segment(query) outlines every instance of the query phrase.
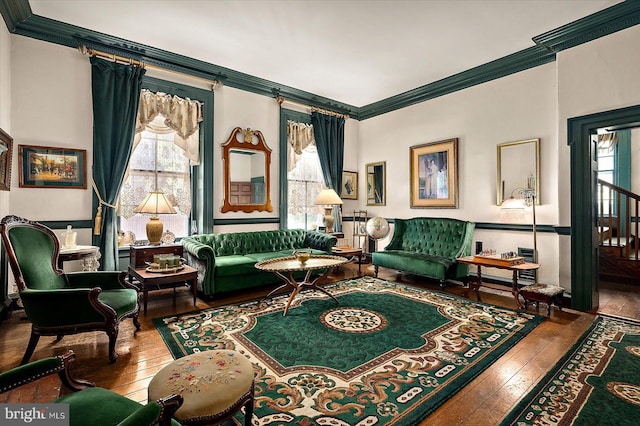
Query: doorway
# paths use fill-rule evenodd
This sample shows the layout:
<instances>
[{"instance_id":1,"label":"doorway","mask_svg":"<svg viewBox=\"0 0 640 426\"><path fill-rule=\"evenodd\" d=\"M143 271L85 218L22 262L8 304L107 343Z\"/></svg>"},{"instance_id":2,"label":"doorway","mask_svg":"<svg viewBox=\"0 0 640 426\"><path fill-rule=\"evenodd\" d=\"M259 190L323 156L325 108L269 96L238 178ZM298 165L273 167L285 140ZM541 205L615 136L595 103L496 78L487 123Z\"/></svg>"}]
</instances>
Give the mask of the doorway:
<instances>
[{"instance_id":1,"label":"doorway","mask_svg":"<svg viewBox=\"0 0 640 426\"><path fill-rule=\"evenodd\" d=\"M572 308L585 311L595 309L599 304L598 260L599 254L597 224L596 190L597 186L597 145L592 137L600 128L619 129L640 123L640 105L568 119L568 144L570 148L571 217L571 274Z\"/></svg>"}]
</instances>

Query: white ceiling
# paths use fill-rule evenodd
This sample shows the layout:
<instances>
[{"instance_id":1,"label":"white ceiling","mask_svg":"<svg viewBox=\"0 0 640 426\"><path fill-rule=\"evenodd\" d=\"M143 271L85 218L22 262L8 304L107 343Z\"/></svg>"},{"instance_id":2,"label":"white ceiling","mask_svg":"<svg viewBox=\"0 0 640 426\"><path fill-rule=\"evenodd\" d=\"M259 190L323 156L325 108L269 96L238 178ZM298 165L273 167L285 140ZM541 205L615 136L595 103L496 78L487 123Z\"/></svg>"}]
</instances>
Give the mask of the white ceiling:
<instances>
[{"instance_id":1,"label":"white ceiling","mask_svg":"<svg viewBox=\"0 0 640 426\"><path fill-rule=\"evenodd\" d=\"M29 0L33 13L42 16L194 58L359 107L418 87L533 46L533 37L616 4L618 0L363 0L216 0Z\"/></svg>"}]
</instances>

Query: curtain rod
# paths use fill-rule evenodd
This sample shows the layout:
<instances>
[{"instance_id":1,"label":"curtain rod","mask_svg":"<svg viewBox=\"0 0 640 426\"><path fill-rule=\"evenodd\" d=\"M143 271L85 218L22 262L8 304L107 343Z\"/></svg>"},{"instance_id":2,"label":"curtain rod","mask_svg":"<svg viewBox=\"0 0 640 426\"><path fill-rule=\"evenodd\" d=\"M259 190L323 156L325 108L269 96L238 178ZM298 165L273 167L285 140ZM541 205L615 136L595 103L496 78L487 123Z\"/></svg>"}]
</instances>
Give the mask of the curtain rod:
<instances>
[{"instance_id":1,"label":"curtain rod","mask_svg":"<svg viewBox=\"0 0 640 426\"><path fill-rule=\"evenodd\" d=\"M126 64L138 66L145 68L178 75L192 79L199 80L211 84L211 91L215 90L223 85L222 81L218 80L213 80L177 71L149 64L145 64L144 62L133 59L88 48L84 45L82 45L77 48L82 54L92 56L98 57L110 60L114 62L120 62Z\"/></svg>"},{"instance_id":2,"label":"curtain rod","mask_svg":"<svg viewBox=\"0 0 640 426\"><path fill-rule=\"evenodd\" d=\"M328 115L336 116L340 118L348 119L351 117L347 114L343 114L328 110L317 107L311 106L286 99L278 95L275 99L282 108L282 103L287 103L311 109L311 111L316 111Z\"/></svg>"}]
</instances>

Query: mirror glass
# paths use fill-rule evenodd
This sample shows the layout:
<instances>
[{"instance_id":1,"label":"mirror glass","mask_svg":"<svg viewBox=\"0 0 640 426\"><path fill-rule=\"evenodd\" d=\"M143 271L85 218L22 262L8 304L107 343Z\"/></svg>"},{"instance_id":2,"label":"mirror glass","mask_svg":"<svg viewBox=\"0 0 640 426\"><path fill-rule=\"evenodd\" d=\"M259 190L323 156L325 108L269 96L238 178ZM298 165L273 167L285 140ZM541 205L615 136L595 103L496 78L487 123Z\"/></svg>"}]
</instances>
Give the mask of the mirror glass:
<instances>
[{"instance_id":1,"label":"mirror glass","mask_svg":"<svg viewBox=\"0 0 640 426\"><path fill-rule=\"evenodd\" d=\"M257 211L273 211L270 199L270 175L269 171L271 150L266 144L260 131L236 127L232 132L228 140L223 145L225 196L221 212L238 211L248 212Z\"/></svg>"},{"instance_id":2,"label":"mirror glass","mask_svg":"<svg viewBox=\"0 0 640 426\"><path fill-rule=\"evenodd\" d=\"M518 189L534 189L536 194L536 205L540 205L540 158L539 145L540 139L532 139L528 140L505 143L497 145L497 204L501 205L505 199L509 199L514 192Z\"/></svg>"},{"instance_id":3,"label":"mirror glass","mask_svg":"<svg viewBox=\"0 0 640 426\"><path fill-rule=\"evenodd\" d=\"M379 206L386 205L386 162L378 162L376 163L370 163L366 165L366 181L367 205L374 206Z\"/></svg>"},{"instance_id":4,"label":"mirror glass","mask_svg":"<svg viewBox=\"0 0 640 426\"><path fill-rule=\"evenodd\" d=\"M265 153L249 150L231 149L229 153L230 181L230 186L229 203L233 205L248 204L265 204Z\"/></svg>"}]
</instances>

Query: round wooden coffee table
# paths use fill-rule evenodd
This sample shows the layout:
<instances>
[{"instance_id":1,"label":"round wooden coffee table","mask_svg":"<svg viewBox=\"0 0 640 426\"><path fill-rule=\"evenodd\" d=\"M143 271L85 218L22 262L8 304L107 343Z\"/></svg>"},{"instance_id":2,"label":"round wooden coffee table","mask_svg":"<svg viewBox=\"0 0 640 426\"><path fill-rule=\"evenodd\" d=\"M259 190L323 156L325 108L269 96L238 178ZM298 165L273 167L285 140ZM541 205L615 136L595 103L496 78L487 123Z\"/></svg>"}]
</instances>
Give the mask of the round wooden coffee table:
<instances>
[{"instance_id":1,"label":"round wooden coffee table","mask_svg":"<svg viewBox=\"0 0 640 426\"><path fill-rule=\"evenodd\" d=\"M313 255L303 264L293 256L283 257L266 260L256 263L255 267L264 271L272 272L282 280L284 284L271 291L264 299L269 298L275 293L284 288L292 287L292 291L287 302L283 315L286 316L289 308L297 293L306 287L322 292L334 299L338 303L337 299L325 290L317 285L320 280L326 277L331 269L349 262L349 260L339 256L323 255ZM326 269L326 271L311 281L310 280L311 272L320 269ZM307 271L303 280L298 282L294 277L293 274L302 271Z\"/></svg>"}]
</instances>

